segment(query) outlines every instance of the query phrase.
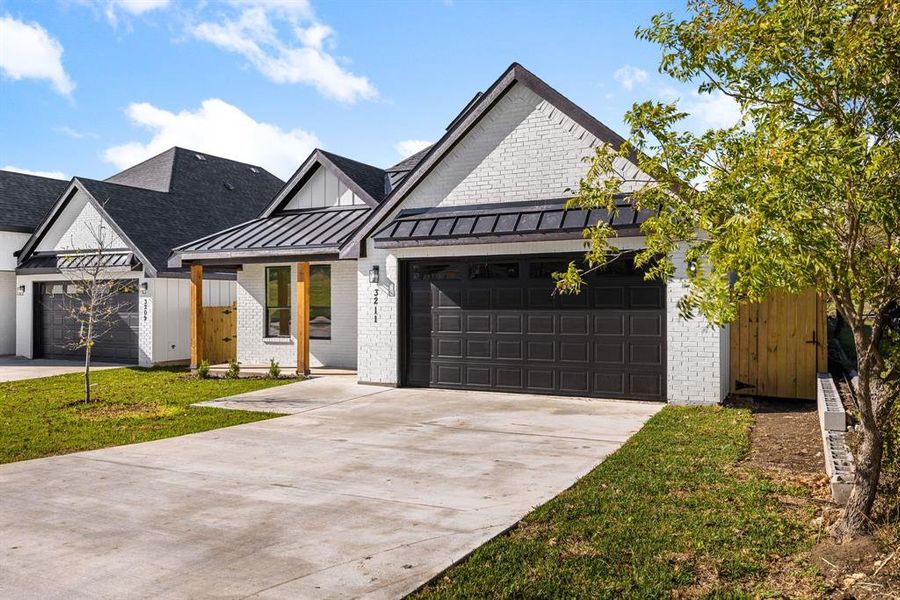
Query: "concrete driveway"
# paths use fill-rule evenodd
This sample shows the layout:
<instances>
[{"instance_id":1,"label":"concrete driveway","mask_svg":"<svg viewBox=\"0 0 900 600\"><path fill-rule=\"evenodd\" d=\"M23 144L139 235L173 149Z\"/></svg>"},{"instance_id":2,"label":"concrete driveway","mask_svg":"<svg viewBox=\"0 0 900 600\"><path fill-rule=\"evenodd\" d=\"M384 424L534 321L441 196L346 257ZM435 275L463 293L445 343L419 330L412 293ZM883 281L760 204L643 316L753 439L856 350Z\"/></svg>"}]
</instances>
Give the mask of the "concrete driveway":
<instances>
[{"instance_id":1,"label":"concrete driveway","mask_svg":"<svg viewBox=\"0 0 900 600\"><path fill-rule=\"evenodd\" d=\"M82 372L84 368L84 362L61 360L39 359L32 360L13 356L0 356L0 382L13 381L38 378L64 374ZM92 370L100 370L125 366L105 363L96 363L91 365Z\"/></svg>"},{"instance_id":2,"label":"concrete driveway","mask_svg":"<svg viewBox=\"0 0 900 600\"><path fill-rule=\"evenodd\" d=\"M619 446L662 406L656 404L449 391L373 388L338 379L329 382L319 379L245 396L246 403L302 400L291 416L171 439L0 466L0 598L302 598L401 597L477 547L514 524L533 507L561 492Z\"/></svg>"}]
</instances>

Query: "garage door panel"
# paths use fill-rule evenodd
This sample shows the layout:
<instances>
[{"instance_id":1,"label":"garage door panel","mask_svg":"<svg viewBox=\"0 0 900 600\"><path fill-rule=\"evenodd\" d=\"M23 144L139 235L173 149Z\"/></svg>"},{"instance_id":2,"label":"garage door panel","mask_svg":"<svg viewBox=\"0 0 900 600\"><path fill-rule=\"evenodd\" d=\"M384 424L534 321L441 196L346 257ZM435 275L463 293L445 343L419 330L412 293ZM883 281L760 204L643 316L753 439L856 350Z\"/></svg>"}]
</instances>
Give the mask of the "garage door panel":
<instances>
[{"instance_id":1,"label":"garage door panel","mask_svg":"<svg viewBox=\"0 0 900 600\"><path fill-rule=\"evenodd\" d=\"M594 342L594 362L603 365L624 365L626 356L625 343L624 341L621 342Z\"/></svg>"},{"instance_id":2,"label":"garage door panel","mask_svg":"<svg viewBox=\"0 0 900 600\"><path fill-rule=\"evenodd\" d=\"M594 372L594 386L593 390L595 395L603 397L620 397L626 394L625 383L625 373L621 372Z\"/></svg>"},{"instance_id":3,"label":"garage door panel","mask_svg":"<svg viewBox=\"0 0 900 600\"><path fill-rule=\"evenodd\" d=\"M496 314L496 332L499 334L512 334L516 335L524 333L523 326L523 316L520 314Z\"/></svg>"},{"instance_id":4,"label":"garage door panel","mask_svg":"<svg viewBox=\"0 0 900 600\"><path fill-rule=\"evenodd\" d=\"M643 281L642 276L622 267L610 273L590 273L580 296L555 295L550 273L564 269L567 262L557 259L504 259L490 262L483 259L407 263L415 291L407 296L407 351L406 384L439 387L485 389L568 395L661 400L665 398L665 289L660 283ZM414 273L426 273L431 279L414 280Z\"/></svg>"},{"instance_id":5,"label":"garage door panel","mask_svg":"<svg viewBox=\"0 0 900 600\"><path fill-rule=\"evenodd\" d=\"M659 287L648 285L642 286L629 286L628 289L630 307L634 309L659 309L664 307L661 291Z\"/></svg>"},{"instance_id":6,"label":"garage door panel","mask_svg":"<svg viewBox=\"0 0 900 600\"><path fill-rule=\"evenodd\" d=\"M555 372L551 369L546 369L530 368L525 371L528 390L550 393L556 392L555 379Z\"/></svg>"},{"instance_id":7,"label":"garage door panel","mask_svg":"<svg viewBox=\"0 0 900 600\"><path fill-rule=\"evenodd\" d=\"M621 336L625 335L625 314L598 314L594 316L594 334L598 336Z\"/></svg>"},{"instance_id":8,"label":"garage door panel","mask_svg":"<svg viewBox=\"0 0 900 600\"><path fill-rule=\"evenodd\" d=\"M465 316L465 332L475 334L484 333L491 334L491 323L492 319L490 314L471 314L467 313Z\"/></svg>"},{"instance_id":9,"label":"garage door panel","mask_svg":"<svg viewBox=\"0 0 900 600\"><path fill-rule=\"evenodd\" d=\"M629 373L629 385L631 394L637 397L641 397L658 398L662 393L663 382L661 373Z\"/></svg>"},{"instance_id":10,"label":"garage door panel","mask_svg":"<svg viewBox=\"0 0 900 600\"><path fill-rule=\"evenodd\" d=\"M559 353L560 361L567 362L588 363L589 359L589 351L590 343L586 338L583 342L559 342Z\"/></svg>"},{"instance_id":11,"label":"garage door panel","mask_svg":"<svg viewBox=\"0 0 900 600\"><path fill-rule=\"evenodd\" d=\"M504 360L520 360L524 359L523 344L522 340L498 340L495 341L496 355L497 359Z\"/></svg>"},{"instance_id":12,"label":"garage door panel","mask_svg":"<svg viewBox=\"0 0 900 600\"><path fill-rule=\"evenodd\" d=\"M589 372L582 370L580 371L560 371L559 376L559 388L561 392L582 395L590 395Z\"/></svg>"},{"instance_id":13,"label":"garage door panel","mask_svg":"<svg viewBox=\"0 0 900 600\"><path fill-rule=\"evenodd\" d=\"M489 359L493 358L492 353L492 343L490 338L488 337L482 339L466 339L466 358L473 359Z\"/></svg>"},{"instance_id":14,"label":"garage door panel","mask_svg":"<svg viewBox=\"0 0 900 600\"><path fill-rule=\"evenodd\" d=\"M81 360L84 356L84 348L74 348L80 334L80 326L70 315L72 310L79 302L63 294L76 292L73 283L40 283L36 286L35 321L35 354L40 357ZM133 286L132 289L118 294L112 301L118 310L97 340L92 352L92 357L99 361L134 363L138 362L138 332L139 326L138 295Z\"/></svg>"},{"instance_id":15,"label":"garage door panel","mask_svg":"<svg viewBox=\"0 0 900 600\"><path fill-rule=\"evenodd\" d=\"M662 356L660 344L629 343L629 362L634 365L662 366Z\"/></svg>"},{"instance_id":16,"label":"garage door panel","mask_svg":"<svg viewBox=\"0 0 900 600\"><path fill-rule=\"evenodd\" d=\"M632 336L651 336L658 337L662 335L662 315L651 313L631 314L628 319L629 325L629 334Z\"/></svg>"},{"instance_id":17,"label":"garage door panel","mask_svg":"<svg viewBox=\"0 0 900 600\"><path fill-rule=\"evenodd\" d=\"M556 316L551 314L525 314L526 326L526 333L531 334L556 334Z\"/></svg>"},{"instance_id":18,"label":"garage door panel","mask_svg":"<svg viewBox=\"0 0 900 600\"><path fill-rule=\"evenodd\" d=\"M543 341L535 341L526 341L526 359L530 361L553 361L557 360L556 345L553 340Z\"/></svg>"}]
</instances>

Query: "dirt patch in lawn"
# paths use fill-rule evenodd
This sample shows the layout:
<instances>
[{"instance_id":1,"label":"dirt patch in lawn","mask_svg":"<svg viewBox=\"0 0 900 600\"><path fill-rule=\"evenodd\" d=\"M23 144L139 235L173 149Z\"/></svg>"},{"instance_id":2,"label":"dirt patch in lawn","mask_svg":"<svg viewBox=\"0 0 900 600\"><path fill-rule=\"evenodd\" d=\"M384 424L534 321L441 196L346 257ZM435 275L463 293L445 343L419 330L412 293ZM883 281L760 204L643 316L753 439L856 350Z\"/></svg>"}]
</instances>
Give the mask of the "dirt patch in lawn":
<instances>
[{"instance_id":1,"label":"dirt patch in lawn","mask_svg":"<svg viewBox=\"0 0 900 600\"><path fill-rule=\"evenodd\" d=\"M787 597L823 597L852 599L900 598L900 544L895 526L880 525L873 534L845 544L834 544L827 531L840 515L840 508L831 502L829 485L825 474L822 442L815 402L760 399L738 399L733 403L750 407L754 415L750 450L742 465L752 471L757 470L780 482L802 487L807 492L801 497L791 497L791 502L782 503L785 511L804 513L819 532L819 540L810 550L799 554L770 571L766 587L779 590Z\"/></svg>"}]
</instances>

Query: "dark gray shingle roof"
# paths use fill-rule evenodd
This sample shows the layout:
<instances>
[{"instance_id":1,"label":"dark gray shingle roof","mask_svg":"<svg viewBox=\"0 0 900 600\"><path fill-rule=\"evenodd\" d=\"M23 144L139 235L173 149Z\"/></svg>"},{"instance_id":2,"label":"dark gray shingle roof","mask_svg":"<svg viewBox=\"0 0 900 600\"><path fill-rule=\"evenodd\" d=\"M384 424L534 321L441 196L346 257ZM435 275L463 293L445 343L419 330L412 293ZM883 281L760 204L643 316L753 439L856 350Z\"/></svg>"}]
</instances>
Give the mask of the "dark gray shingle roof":
<instances>
[{"instance_id":1,"label":"dark gray shingle roof","mask_svg":"<svg viewBox=\"0 0 900 600\"><path fill-rule=\"evenodd\" d=\"M0 170L0 230L31 233L40 225L47 213L68 185L67 181Z\"/></svg>"},{"instance_id":2,"label":"dark gray shingle roof","mask_svg":"<svg viewBox=\"0 0 900 600\"><path fill-rule=\"evenodd\" d=\"M375 201L380 202L385 197L387 192L385 179L386 175L385 171L377 167L322 150L319 151L333 162L342 171L370 195Z\"/></svg>"},{"instance_id":3,"label":"dark gray shingle roof","mask_svg":"<svg viewBox=\"0 0 900 600\"><path fill-rule=\"evenodd\" d=\"M206 161L199 161L186 154L181 156L177 152L171 189L168 193L89 179L78 179L157 271L167 270L167 258L172 248L253 218L271 199L283 183L275 177L260 169L255 173L250 170L249 165L208 156Z\"/></svg>"}]
</instances>

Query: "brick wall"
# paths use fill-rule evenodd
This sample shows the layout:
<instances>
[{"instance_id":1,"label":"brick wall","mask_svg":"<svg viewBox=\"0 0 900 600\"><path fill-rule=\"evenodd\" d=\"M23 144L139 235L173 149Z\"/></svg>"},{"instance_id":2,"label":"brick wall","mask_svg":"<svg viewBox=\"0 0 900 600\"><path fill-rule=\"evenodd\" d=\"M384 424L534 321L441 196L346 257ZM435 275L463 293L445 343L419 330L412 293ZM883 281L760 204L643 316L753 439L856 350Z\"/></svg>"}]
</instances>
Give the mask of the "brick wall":
<instances>
[{"instance_id":1,"label":"brick wall","mask_svg":"<svg viewBox=\"0 0 900 600\"><path fill-rule=\"evenodd\" d=\"M290 338L263 338L265 291L265 268L276 264L247 264L238 275L237 289L238 329L237 347L238 359L244 366L254 366L267 365L271 359L277 360L283 369L296 369L296 319L292 317ZM311 363L313 367L323 366L354 369L357 362L357 317L356 313L357 285L356 264L352 261L338 261L312 264L331 264L332 288L332 336L330 340L310 340ZM296 264L290 264L292 285L291 296L292 300L296 298Z\"/></svg>"},{"instance_id":2,"label":"brick wall","mask_svg":"<svg viewBox=\"0 0 900 600\"><path fill-rule=\"evenodd\" d=\"M587 168L584 158L592 155L599 141L579 125L525 86L516 85L440 163L403 203L404 207L449 206L513 201L544 200L570 196L566 189L576 189ZM617 160L617 168L629 178L639 178L639 170L628 161Z\"/></svg>"}]
</instances>

